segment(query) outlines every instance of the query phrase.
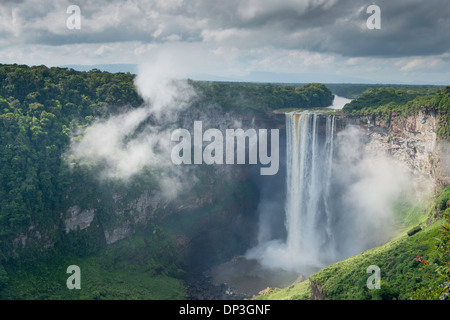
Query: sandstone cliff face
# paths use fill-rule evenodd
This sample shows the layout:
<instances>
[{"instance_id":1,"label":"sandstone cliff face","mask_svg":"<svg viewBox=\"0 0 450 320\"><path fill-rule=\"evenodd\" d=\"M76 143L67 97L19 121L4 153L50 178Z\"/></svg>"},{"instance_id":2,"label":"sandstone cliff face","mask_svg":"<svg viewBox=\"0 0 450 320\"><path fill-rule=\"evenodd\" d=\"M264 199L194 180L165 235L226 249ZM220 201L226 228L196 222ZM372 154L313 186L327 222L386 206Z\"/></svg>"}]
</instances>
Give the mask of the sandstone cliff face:
<instances>
[{"instance_id":1,"label":"sandstone cliff face","mask_svg":"<svg viewBox=\"0 0 450 320\"><path fill-rule=\"evenodd\" d=\"M423 186L421 183L432 180L436 182L436 186L449 185L448 161L445 155L450 153L448 144L437 143L436 138L437 125L436 115L432 109L424 108L415 115L406 117L400 114L394 114L388 119L372 115L368 116L357 116L345 115L341 116L341 125L357 125L364 129L368 139L365 149L369 153L390 155L408 168L414 176L418 187ZM169 205L171 210L179 211L190 207L194 209L211 202L214 195L214 189L200 197L191 197L186 201L181 201L166 199L159 193L145 190L139 197L124 204L120 195L116 195L114 199L116 206L121 208L114 213L120 217L127 215L127 219L122 219L120 224L104 232L107 243L113 243L134 233L135 225L145 225L148 220L165 214ZM284 114L269 113L265 114L259 113L231 114L219 116L211 109L198 114L192 114L182 119L181 126L189 129L197 119L204 122L204 131L208 128L218 128L222 130L229 128L278 128L282 131L286 122ZM211 178L211 184L220 176L232 177L233 183L246 178L246 169L239 170L225 166L215 166L215 176ZM81 229L84 225L81 216L73 223L78 224ZM88 215L85 211L87 220L92 211ZM69 208L67 216L71 215Z\"/></svg>"},{"instance_id":2,"label":"sandstone cliff face","mask_svg":"<svg viewBox=\"0 0 450 320\"><path fill-rule=\"evenodd\" d=\"M366 152L376 155L388 155L397 160L410 171L414 178L416 190L430 193L429 186L434 187L428 182L436 180L437 176L436 172L440 170L437 165L442 157L442 150L438 145L436 141L436 116L433 110L423 109L418 114L405 117L404 115L394 113L390 118L377 117L373 115L367 116L344 116L343 121L347 124L357 125L364 129L367 136L367 143L365 147Z\"/></svg>"},{"instance_id":3,"label":"sandstone cliff face","mask_svg":"<svg viewBox=\"0 0 450 320\"><path fill-rule=\"evenodd\" d=\"M79 229L81 230L89 227L95 216L95 209L83 210L78 206L70 207L67 211L68 218L64 220L66 234L71 230L75 230Z\"/></svg>"},{"instance_id":4,"label":"sandstone cliff face","mask_svg":"<svg viewBox=\"0 0 450 320\"><path fill-rule=\"evenodd\" d=\"M169 198L158 190L144 190L134 199L127 198L120 194L113 194L112 199L112 214L113 219L102 226L106 244L111 244L131 236L140 228L145 227L149 221L154 220L160 221L170 215L183 211L195 211L207 206L211 206L224 195L219 194L224 191L216 186L223 183L227 183L231 186L236 186L247 179L248 166L235 166L217 165L208 167L207 178L202 182L210 185L199 194L192 190L184 190L184 194ZM267 115L259 113L220 113L217 108L211 107L204 110L192 110L184 114L179 121L179 127L191 130L195 121L203 121L203 131L212 128L217 128L223 132L227 129L248 128L277 128L280 124L284 124L284 115ZM66 232L85 229L89 229L98 212L97 208L80 208L80 203L69 208L62 216ZM174 242L186 252L191 240L184 235L177 235ZM239 208L235 207L233 212L228 212L231 220ZM101 202L97 206L102 207Z\"/></svg>"},{"instance_id":5,"label":"sandstone cliff face","mask_svg":"<svg viewBox=\"0 0 450 320\"><path fill-rule=\"evenodd\" d=\"M102 228L106 244L111 244L131 236L139 229L145 228L149 221L156 219L163 219L166 215L183 210L195 210L212 203L214 195L213 188L211 192L205 193L197 197L191 196L182 200L168 198L159 191L151 190L143 190L139 196L133 199L124 199L122 195L118 194L113 194L112 205L112 221L102 225ZM67 209L61 216L64 222L65 232L84 230L90 228L92 223L98 214L98 208L92 208L82 209L77 204ZM26 243L23 237L16 241Z\"/></svg>"},{"instance_id":6,"label":"sandstone cliff face","mask_svg":"<svg viewBox=\"0 0 450 320\"><path fill-rule=\"evenodd\" d=\"M128 237L135 233L137 228L146 226L148 221L156 217L159 211L164 210L168 204L168 200L162 196L160 192L153 192L146 189L139 197L128 202L124 203L121 195L117 194L113 196L114 202L113 207L115 207L114 215L116 216L118 222L108 228L104 227L104 235L107 244L111 244Z\"/></svg>"},{"instance_id":7,"label":"sandstone cliff face","mask_svg":"<svg viewBox=\"0 0 450 320\"><path fill-rule=\"evenodd\" d=\"M436 189L441 190L446 187L450 186L450 144L447 140L447 142L441 142L437 144L436 151L437 156L434 160L433 165L434 163L434 172Z\"/></svg>"},{"instance_id":8,"label":"sandstone cliff face","mask_svg":"<svg viewBox=\"0 0 450 320\"><path fill-rule=\"evenodd\" d=\"M448 162L444 156L450 153L448 146L436 142L436 116L432 110L424 109L415 115L406 117L394 113L390 119L378 118L374 116L354 116L344 115L340 116L340 126L351 125L357 125L365 130L367 137L366 152L378 154L387 154L398 160L408 167L412 174L416 177L417 185L421 186L420 181L428 181L433 178L438 186L448 184L448 170L446 166ZM247 168L243 167L231 169L227 166L217 166L210 178L211 189L199 195L193 194L183 199L166 199L158 190L143 190L141 194L133 199L125 199L119 194L114 194L112 202L112 213L114 221L101 227L106 244L111 244L132 235L141 227L145 227L147 223L153 219L160 219L177 211L189 209L193 210L212 204L215 200L219 191L213 188L215 180L221 177L229 177L234 185L246 180ZM208 128L217 128L221 130L228 128L279 128L281 133L285 124L285 114L237 114L219 117L214 112L210 111L195 115L191 115L183 119L181 127L190 128L195 120L205 120L204 131ZM65 212L61 213L61 219L63 223L61 232L67 232L92 228L94 223L97 228L98 208L83 208L81 204L74 204ZM48 237L34 230L36 236L21 234L15 240L15 247L27 246L32 239ZM181 234L176 240L179 247L188 248L192 240ZM53 240L45 240L45 247L53 246ZM59 232L57 225L54 232Z\"/></svg>"},{"instance_id":9,"label":"sandstone cliff face","mask_svg":"<svg viewBox=\"0 0 450 320\"><path fill-rule=\"evenodd\" d=\"M81 231L90 233L103 234L103 239L106 244L111 244L131 236L138 230L146 227L149 222L153 220L159 221L172 214L188 210L194 211L207 206L211 206L223 197L223 188L218 188L218 184L229 184L228 191L246 179L248 168L244 166L235 166L218 165L209 167L207 171L203 172L203 168L193 166L188 170L201 171L204 176L202 181L204 185L200 194L193 183L188 183L193 190L183 190L182 194L169 195L167 190L162 191L157 188L151 189L143 189L140 194L133 196L117 193L110 195L99 190L97 201L91 204L71 202L71 194L67 195L68 208L59 214L60 218L59 224L50 229L40 231L39 226L32 226L26 233L18 234L13 240L11 254L19 249L34 247L45 248L52 247L58 241L60 234L68 234ZM244 116L238 114L218 115L212 109L207 112L192 115L181 119L180 126L190 130L193 125L193 121L204 120L204 130L211 128L217 128L222 131L229 128L245 128L256 126L258 122L264 121L264 115L259 115L260 119L252 114ZM230 217L239 214L229 211ZM169 185L166 189L170 189L175 187ZM194 174L187 179L193 178Z\"/></svg>"}]
</instances>

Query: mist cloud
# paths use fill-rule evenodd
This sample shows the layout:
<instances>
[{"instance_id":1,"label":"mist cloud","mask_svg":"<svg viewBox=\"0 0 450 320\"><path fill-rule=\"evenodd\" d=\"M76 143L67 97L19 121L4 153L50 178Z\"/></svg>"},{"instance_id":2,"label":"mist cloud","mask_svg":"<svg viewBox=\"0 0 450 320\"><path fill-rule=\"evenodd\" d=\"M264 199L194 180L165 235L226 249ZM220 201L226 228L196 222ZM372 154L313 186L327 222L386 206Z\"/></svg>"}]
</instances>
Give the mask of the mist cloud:
<instances>
[{"instance_id":1,"label":"mist cloud","mask_svg":"<svg viewBox=\"0 0 450 320\"><path fill-rule=\"evenodd\" d=\"M160 59L151 64L141 65L135 81L136 88L144 100L144 104L137 108L128 110L119 114L114 114L106 119L99 119L85 129L80 135L73 138L68 156L71 160L86 164L102 164L102 171L98 173L100 179L111 178L126 181L146 168L155 169L166 169L170 171L170 175L165 175L159 179L160 186L166 196L173 199L182 188L182 170L172 165L170 158L170 154L172 146L170 136L179 112L187 107L195 96L194 90L189 86L186 80L176 79L176 76L182 76L182 72L176 65L165 59Z\"/></svg>"},{"instance_id":2,"label":"mist cloud","mask_svg":"<svg viewBox=\"0 0 450 320\"><path fill-rule=\"evenodd\" d=\"M135 80L135 84L138 92L145 101L152 115L160 119L163 114L167 116L176 115L178 111L185 109L189 104L191 100L195 95L194 90L187 83L185 79L188 70L185 64L181 62L178 56L171 52L163 51L157 57L155 62L142 64L138 68L138 74Z\"/></svg>"},{"instance_id":3,"label":"mist cloud","mask_svg":"<svg viewBox=\"0 0 450 320\"><path fill-rule=\"evenodd\" d=\"M412 178L408 169L403 165L387 155L370 153L364 149L366 136L359 127L351 126L338 133L336 143L338 152L334 167L334 177L341 190L338 194L339 200L335 203L341 207L337 209L341 217L336 220L339 240L345 249L339 248L345 255L350 255L378 245L388 240L395 230L395 217L392 210L394 202L405 194L413 195Z\"/></svg>"}]
</instances>

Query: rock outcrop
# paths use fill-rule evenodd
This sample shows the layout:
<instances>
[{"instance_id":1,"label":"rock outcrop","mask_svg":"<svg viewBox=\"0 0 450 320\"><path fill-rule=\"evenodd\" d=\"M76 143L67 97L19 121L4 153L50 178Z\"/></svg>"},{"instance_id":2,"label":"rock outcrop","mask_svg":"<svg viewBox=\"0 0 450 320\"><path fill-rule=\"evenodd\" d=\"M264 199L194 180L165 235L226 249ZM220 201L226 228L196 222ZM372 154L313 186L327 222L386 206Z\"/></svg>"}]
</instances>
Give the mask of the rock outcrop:
<instances>
[{"instance_id":1,"label":"rock outcrop","mask_svg":"<svg viewBox=\"0 0 450 320\"><path fill-rule=\"evenodd\" d=\"M77 229L81 230L89 227L95 216L95 209L81 210L80 206L76 206L70 207L67 211L68 218L64 220L66 234L71 230L77 230Z\"/></svg>"},{"instance_id":2,"label":"rock outcrop","mask_svg":"<svg viewBox=\"0 0 450 320\"><path fill-rule=\"evenodd\" d=\"M134 199L125 202L121 195L117 194L113 196L113 200L114 214L116 218L116 222L111 226L104 226L104 235L107 244L111 244L131 236L140 227L145 227L150 219L154 219L160 211L162 211L167 207L169 200L161 195L160 192L153 192L148 190L144 190L141 195Z\"/></svg>"},{"instance_id":3,"label":"rock outcrop","mask_svg":"<svg viewBox=\"0 0 450 320\"><path fill-rule=\"evenodd\" d=\"M322 286L319 284L318 284L311 280L311 278L309 279L311 286L311 300L326 300L326 296L323 292L322 290Z\"/></svg>"}]
</instances>

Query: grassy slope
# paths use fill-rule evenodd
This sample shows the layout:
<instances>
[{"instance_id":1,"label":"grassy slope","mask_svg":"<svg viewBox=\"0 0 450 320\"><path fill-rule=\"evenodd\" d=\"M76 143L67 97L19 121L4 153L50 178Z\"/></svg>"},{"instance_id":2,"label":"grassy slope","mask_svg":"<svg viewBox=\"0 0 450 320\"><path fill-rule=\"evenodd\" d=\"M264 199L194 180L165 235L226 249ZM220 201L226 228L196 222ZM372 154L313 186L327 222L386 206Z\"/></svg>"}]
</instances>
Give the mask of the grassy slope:
<instances>
[{"instance_id":1,"label":"grassy slope","mask_svg":"<svg viewBox=\"0 0 450 320\"><path fill-rule=\"evenodd\" d=\"M413 297L413 290L430 287L434 285L432 276L433 272L431 267L424 267L414 259L419 255L430 260L436 258L436 238L439 234L440 221L438 221L412 236L405 234L394 240L382 246L368 250L362 253L331 265L310 276L313 281L323 286L323 291L329 299L344 300L381 299L408 299ZM310 298L309 280L289 288L273 290L257 298L270 300L283 299L301 299ZM366 284L368 278L371 274L365 272L370 265L378 265L381 270L381 290L368 290Z\"/></svg>"},{"instance_id":2,"label":"grassy slope","mask_svg":"<svg viewBox=\"0 0 450 320\"><path fill-rule=\"evenodd\" d=\"M56 254L40 261L24 263L11 263L5 266L9 279L7 287L0 292L0 299L24 299L28 300L37 299L41 300L46 299L83 299L87 300L96 299L185 299L186 293L181 278L182 272L178 268L169 244L162 236L155 233L150 236L141 234L118 242L94 254L80 257L74 254ZM81 272L81 290L69 290L66 286L67 278L71 275L66 273L68 265L79 265Z\"/></svg>"},{"instance_id":3,"label":"grassy slope","mask_svg":"<svg viewBox=\"0 0 450 320\"><path fill-rule=\"evenodd\" d=\"M253 300L301 300L310 299L311 295L311 289L310 282L307 280L302 282L294 284L285 289L275 288L270 288L266 289L264 294L258 296Z\"/></svg>"},{"instance_id":4,"label":"grassy slope","mask_svg":"<svg viewBox=\"0 0 450 320\"><path fill-rule=\"evenodd\" d=\"M431 270L424 270L418 262L413 259L420 255L426 258L435 257L436 243L435 239L439 233L440 222L436 222L430 226L426 226L427 217L431 216L432 210L436 205L435 201L417 203L406 196L393 204L393 209L398 235L391 241L379 247L368 250L360 254L338 262L322 269L315 274L311 275L311 279L315 282L322 285L324 291L330 299L354 299L393 298L406 299L415 289L428 282L420 280ZM288 288L268 288L264 294L260 295L256 299L278 300L309 299L311 295L310 282L307 280L301 283L293 285ZM374 292L367 290L366 281L371 274L366 273L367 267L371 265L378 265L381 269L382 290ZM416 228L422 228L422 230L412 236L408 236L408 232ZM376 295L382 293L383 297ZM395 289L390 290L391 286Z\"/></svg>"},{"instance_id":5,"label":"grassy slope","mask_svg":"<svg viewBox=\"0 0 450 320\"><path fill-rule=\"evenodd\" d=\"M313 281L323 286L323 291L329 299L408 299L412 297L414 291L422 288L434 286L432 268L423 267L415 258L419 255L426 259L433 260L437 257L435 238L439 235L439 221L412 236L404 235L382 246L364 252L358 255L331 265L310 276ZM381 268L381 290L369 290L366 285L369 275L366 271L370 265L375 265Z\"/></svg>"}]
</instances>

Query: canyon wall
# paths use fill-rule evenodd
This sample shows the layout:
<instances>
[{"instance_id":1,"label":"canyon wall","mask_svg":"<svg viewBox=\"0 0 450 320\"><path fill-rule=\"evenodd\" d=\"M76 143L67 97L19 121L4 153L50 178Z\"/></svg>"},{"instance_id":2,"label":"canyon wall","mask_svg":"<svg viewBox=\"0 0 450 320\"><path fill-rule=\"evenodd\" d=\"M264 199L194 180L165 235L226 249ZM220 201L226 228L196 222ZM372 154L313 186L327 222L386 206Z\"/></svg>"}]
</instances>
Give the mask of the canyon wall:
<instances>
[{"instance_id":1,"label":"canyon wall","mask_svg":"<svg viewBox=\"0 0 450 320\"><path fill-rule=\"evenodd\" d=\"M169 230L181 257L187 259L196 255L196 251L208 251L217 256L220 249L231 254L241 242L250 241L255 238L251 226L247 219L254 220L258 198L256 187L249 182L248 175L256 171L248 165L193 165L184 167L189 173L183 182L186 187L174 197L167 197L160 189L144 187L140 193L132 195L107 190L103 187L93 192L97 199L88 203L72 200L74 195L68 194L66 198L68 205L66 209L60 213L60 218L53 226L44 228L35 224L25 232L17 235L12 244L10 254L23 254L24 250L44 250L70 238L77 242L81 235L90 242L94 239L103 246L110 245L127 238L144 229L150 223L161 225L179 224L175 230ZM284 125L284 115L268 114L255 112L237 113L221 113L218 108L209 108L201 110L192 110L180 116L179 127L192 131L194 121L203 121L203 131L214 127L225 133L225 129L276 128ZM213 246L217 246L217 252L213 252ZM199 179L202 183L194 183Z\"/></svg>"},{"instance_id":2,"label":"canyon wall","mask_svg":"<svg viewBox=\"0 0 450 320\"><path fill-rule=\"evenodd\" d=\"M200 193L188 189L183 196L168 200L157 190L145 189L133 198L116 193L109 200L108 221L101 217L99 212L104 205L100 199L96 205L87 207L81 203L72 203L61 215L61 223L46 232L32 226L27 233L18 235L14 241L14 248L35 247L50 248L61 238L54 234L65 233L91 232L107 245L129 237L147 225L151 221L158 223L172 216L183 215L187 212L203 212L201 217L196 221L194 233L178 232L173 238L180 253L185 256L192 254L192 247L205 240L212 246L222 242L222 247L227 247L226 241L230 234L226 232L204 232L213 229L214 224L231 229L242 239L249 241L253 237L252 230L245 230L244 221L257 220L253 215L258 203L257 196L251 193L243 194L241 198L236 197L239 186L247 183L247 187L257 189L248 185L250 166L246 165L227 166L219 165L210 167L207 186L203 186ZM436 116L432 110L424 108L415 115L406 116L395 114L388 118L378 117L374 115L357 116L338 114L337 129L341 130L348 125L356 125L363 129L367 140L365 146L367 152L375 154L388 154L403 164L413 174L416 188L424 192L429 191L429 181L435 182L430 186L438 189L449 184L448 163L445 156L449 154L448 145L436 142ZM194 120L204 121L204 131L208 128L217 128L222 131L228 128L280 128L280 140L284 139L285 115L274 113L236 113L220 114L211 109L191 112L180 119L180 127L190 129ZM208 214L216 203L222 203L213 216ZM280 147L280 156L286 152ZM209 234L207 238L201 234ZM227 226L226 221L231 221Z\"/></svg>"},{"instance_id":3,"label":"canyon wall","mask_svg":"<svg viewBox=\"0 0 450 320\"><path fill-rule=\"evenodd\" d=\"M356 125L363 129L367 139L365 147L366 152L376 155L388 155L402 164L412 174L415 187L418 192L430 192L437 191L449 184L449 174L447 164L445 158L449 151L447 143L437 141L437 121L435 111L429 108L423 107L417 114L406 116L398 113L394 113L389 117L384 117L377 115L366 115L362 116L342 115L341 119L345 125Z\"/></svg>"}]
</instances>

